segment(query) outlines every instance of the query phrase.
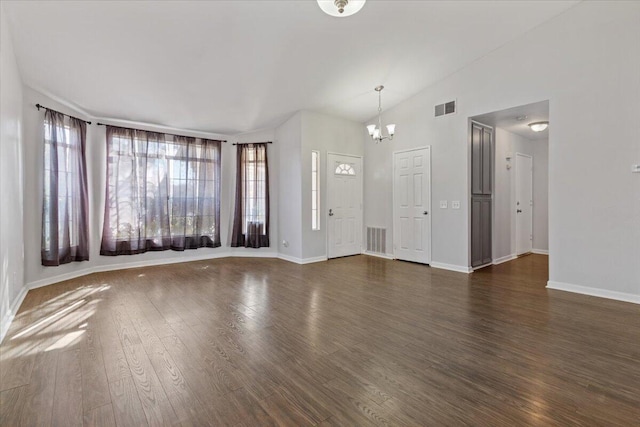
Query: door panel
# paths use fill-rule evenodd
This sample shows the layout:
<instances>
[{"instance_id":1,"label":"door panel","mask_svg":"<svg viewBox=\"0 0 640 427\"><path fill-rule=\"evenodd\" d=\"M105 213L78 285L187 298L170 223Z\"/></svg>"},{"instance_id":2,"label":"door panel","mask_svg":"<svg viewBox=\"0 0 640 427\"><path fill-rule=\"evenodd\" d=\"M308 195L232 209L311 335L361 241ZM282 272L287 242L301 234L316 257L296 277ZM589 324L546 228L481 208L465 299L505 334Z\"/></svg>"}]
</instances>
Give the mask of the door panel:
<instances>
[{"instance_id":1,"label":"door panel","mask_svg":"<svg viewBox=\"0 0 640 427\"><path fill-rule=\"evenodd\" d=\"M472 155L471 154L472 160L471 170L472 176L472 194L482 194L482 128L476 124L472 124L472 139L471 143Z\"/></svg>"},{"instance_id":2,"label":"door panel","mask_svg":"<svg viewBox=\"0 0 640 427\"><path fill-rule=\"evenodd\" d=\"M491 129L483 128L482 137L482 182L481 186L483 195L492 195L492 134Z\"/></svg>"},{"instance_id":3,"label":"door panel","mask_svg":"<svg viewBox=\"0 0 640 427\"><path fill-rule=\"evenodd\" d=\"M423 235L425 226L424 225L424 220L421 218L414 218L413 230L414 232L414 245L415 251L419 252L424 251L424 242Z\"/></svg>"},{"instance_id":4,"label":"door panel","mask_svg":"<svg viewBox=\"0 0 640 427\"><path fill-rule=\"evenodd\" d=\"M492 238L491 215L491 207L492 209L491 199L483 199L480 204L481 210L480 221L481 219L482 249L482 264L487 264L492 262Z\"/></svg>"},{"instance_id":5,"label":"door panel","mask_svg":"<svg viewBox=\"0 0 640 427\"><path fill-rule=\"evenodd\" d=\"M420 149L394 153L394 249L394 256L398 259L428 264L431 260L431 232L430 211L431 199L430 190L431 186L430 179L430 147Z\"/></svg>"},{"instance_id":6,"label":"door panel","mask_svg":"<svg viewBox=\"0 0 640 427\"><path fill-rule=\"evenodd\" d=\"M332 154L327 154L327 201L328 217L327 254L328 258L332 258L357 254L361 253L362 249L361 241L362 225L362 158L353 156Z\"/></svg>"},{"instance_id":7,"label":"door panel","mask_svg":"<svg viewBox=\"0 0 640 427\"><path fill-rule=\"evenodd\" d=\"M471 205L471 257L472 255L471 264L473 268L482 264L482 250L481 205L481 200L474 198L473 197Z\"/></svg>"}]
</instances>

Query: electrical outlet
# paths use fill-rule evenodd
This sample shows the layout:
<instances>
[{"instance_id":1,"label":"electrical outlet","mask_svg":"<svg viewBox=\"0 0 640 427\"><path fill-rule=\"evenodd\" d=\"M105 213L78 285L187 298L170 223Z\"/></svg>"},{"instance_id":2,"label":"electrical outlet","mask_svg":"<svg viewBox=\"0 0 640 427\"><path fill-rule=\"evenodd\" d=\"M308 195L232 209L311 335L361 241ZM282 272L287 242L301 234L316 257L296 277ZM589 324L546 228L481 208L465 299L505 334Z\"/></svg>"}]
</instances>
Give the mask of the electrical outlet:
<instances>
[{"instance_id":1,"label":"electrical outlet","mask_svg":"<svg viewBox=\"0 0 640 427\"><path fill-rule=\"evenodd\" d=\"M640 164L635 164L633 165L632 166L632 173L640 173Z\"/></svg>"},{"instance_id":2,"label":"electrical outlet","mask_svg":"<svg viewBox=\"0 0 640 427\"><path fill-rule=\"evenodd\" d=\"M447 209L448 205L448 204L447 200L441 200L440 203L440 208L443 209Z\"/></svg>"},{"instance_id":3,"label":"electrical outlet","mask_svg":"<svg viewBox=\"0 0 640 427\"><path fill-rule=\"evenodd\" d=\"M460 201L458 201L454 200L453 202L452 200L452 209L460 209Z\"/></svg>"}]
</instances>

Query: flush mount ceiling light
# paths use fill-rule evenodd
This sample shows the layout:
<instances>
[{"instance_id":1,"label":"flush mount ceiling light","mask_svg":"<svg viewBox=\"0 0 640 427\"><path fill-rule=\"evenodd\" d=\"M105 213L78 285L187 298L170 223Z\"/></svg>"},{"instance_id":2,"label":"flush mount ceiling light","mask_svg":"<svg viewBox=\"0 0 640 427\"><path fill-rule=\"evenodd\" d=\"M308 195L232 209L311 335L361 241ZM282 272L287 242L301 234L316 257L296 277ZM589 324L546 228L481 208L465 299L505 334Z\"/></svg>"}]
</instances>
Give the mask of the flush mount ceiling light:
<instances>
[{"instance_id":1,"label":"flush mount ceiling light","mask_svg":"<svg viewBox=\"0 0 640 427\"><path fill-rule=\"evenodd\" d=\"M387 136L383 135L382 131L381 118L382 107L381 106L381 92L385 87L381 85L375 88L379 95L378 120L378 125L373 124L366 126L369 134L376 143L380 142L386 139L392 140L395 133L395 124L389 124L386 126L388 134Z\"/></svg>"},{"instance_id":2,"label":"flush mount ceiling light","mask_svg":"<svg viewBox=\"0 0 640 427\"><path fill-rule=\"evenodd\" d=\"M326 13L331 16L338 17L346 17L354 14L358 12L363 7L366 0L317 0L319 7Z\"/></svg>"},{"instance_id":3,"label":"flush mount ceiling light","mask_svg":"<svg viewBox=\"0 0 640 427\"><path fill-rule=\"evenodd\" d=\"M528 124L532 131L537 132L541 132L548 128L549 122L547 121L541 121L539 122L535 122Z\"/></svg>"}]
</instances>

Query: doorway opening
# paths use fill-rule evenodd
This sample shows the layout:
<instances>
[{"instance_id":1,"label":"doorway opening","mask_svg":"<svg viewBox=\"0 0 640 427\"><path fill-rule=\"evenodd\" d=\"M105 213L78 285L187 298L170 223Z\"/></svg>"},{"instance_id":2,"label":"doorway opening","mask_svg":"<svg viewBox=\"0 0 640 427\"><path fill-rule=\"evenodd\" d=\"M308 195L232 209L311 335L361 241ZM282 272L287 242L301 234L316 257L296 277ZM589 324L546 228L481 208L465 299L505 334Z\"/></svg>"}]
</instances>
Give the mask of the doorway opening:
<instances>
[{"instance_id":1,"label":"doorway opening","mask_svg":"<svg viewBox=\"0 0 640 427\"><path fill-rule=\"evenodd\" d=\"M471 117L470 124L471 191L470 234L470 266L475 269L502 263L531 253L548 255L548 190L549 128L535 133L528 124L549 121L549 101L542 101ZM478 128L491 130L491 142L487 147L482 137L478 143ZM482 156L491 156L489 162ZM490 175L490 185L485 184Z\"/></svg>"}]
</instances>

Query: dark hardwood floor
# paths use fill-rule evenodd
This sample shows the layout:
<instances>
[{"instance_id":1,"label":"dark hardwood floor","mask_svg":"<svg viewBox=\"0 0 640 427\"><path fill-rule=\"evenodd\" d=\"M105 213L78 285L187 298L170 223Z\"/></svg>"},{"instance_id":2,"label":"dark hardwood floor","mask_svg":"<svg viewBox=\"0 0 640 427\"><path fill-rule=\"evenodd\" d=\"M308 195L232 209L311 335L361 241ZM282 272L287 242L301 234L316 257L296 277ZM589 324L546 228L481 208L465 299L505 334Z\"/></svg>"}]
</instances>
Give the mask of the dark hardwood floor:
<instances>
[{"instance_id":1,"label":"dark hardwood floor","mask_svg":"<svg viewBox=\"0 0 640 427\"><path fill-rule=\"evenodd\" d=\"M206 426L319 425L323 426L412 425L438 426L475 425L640 425L640 309L637 305L544 289L548 273L546 256L532 255L466 275L414 264L361 256L302 266L275 259L222 259L95 274L29 292L1 347L0 422L2 426L73 425L163 425Z\"/></svg>"}]
</instances>

